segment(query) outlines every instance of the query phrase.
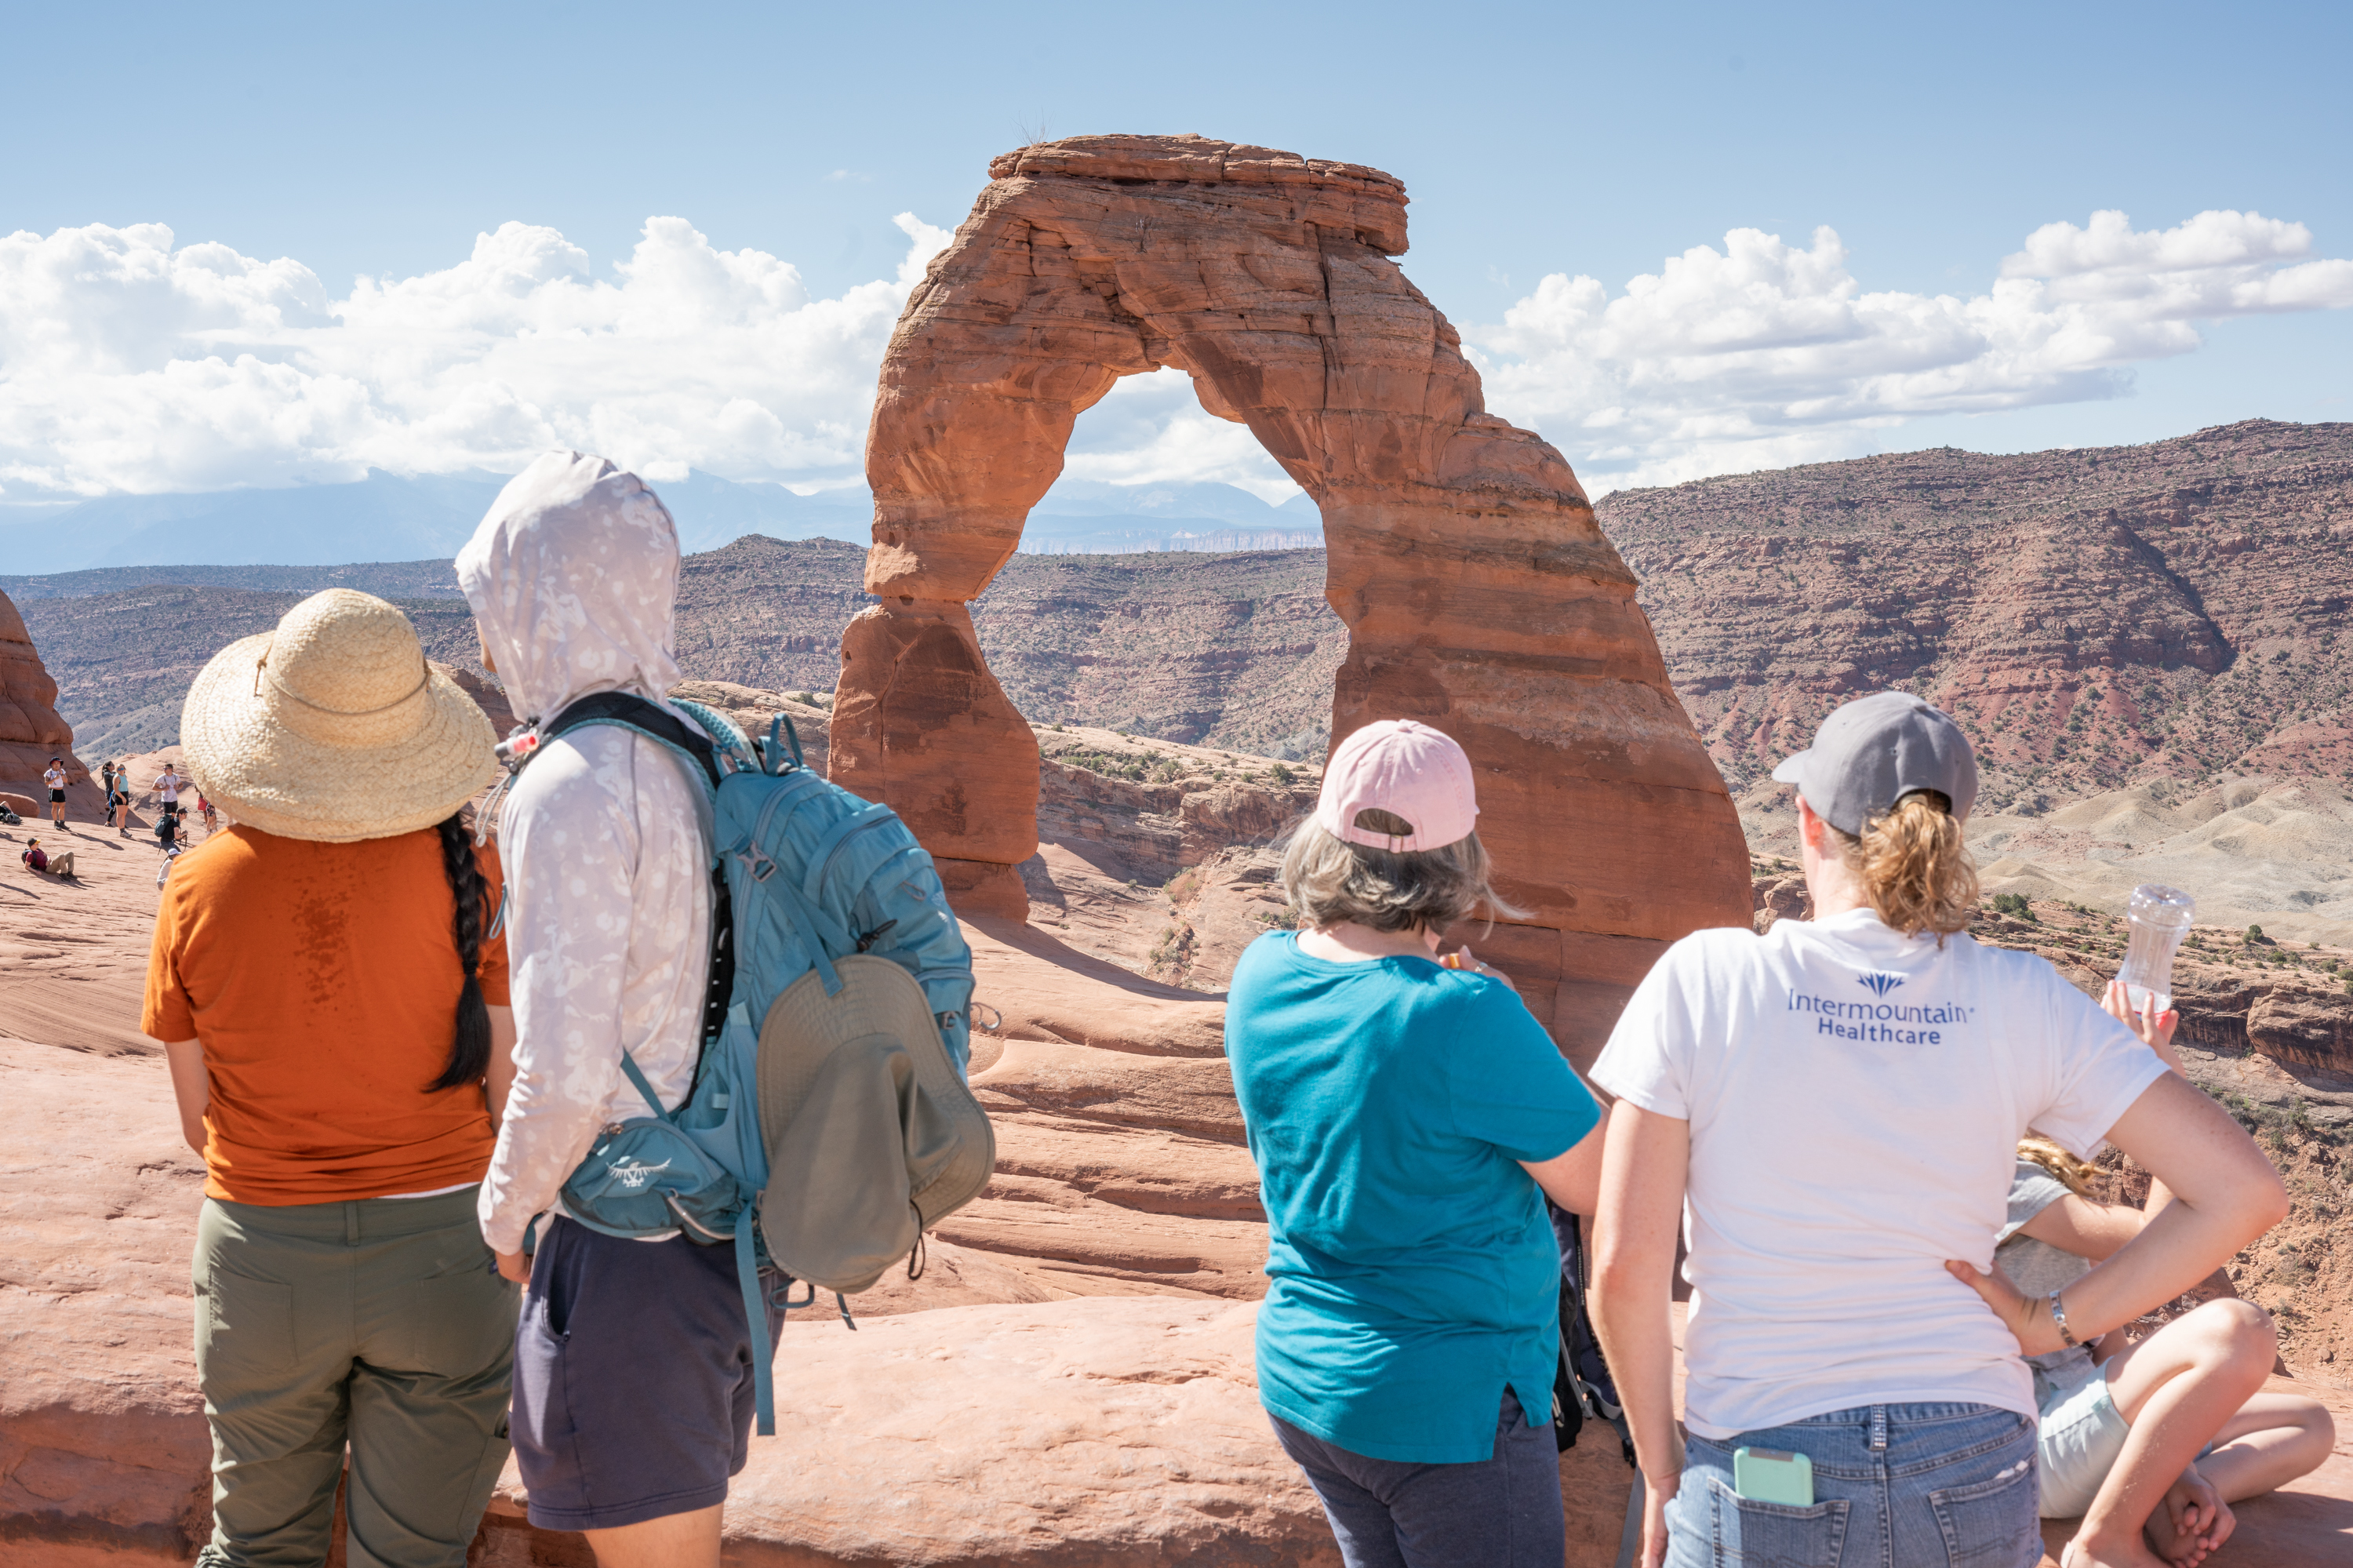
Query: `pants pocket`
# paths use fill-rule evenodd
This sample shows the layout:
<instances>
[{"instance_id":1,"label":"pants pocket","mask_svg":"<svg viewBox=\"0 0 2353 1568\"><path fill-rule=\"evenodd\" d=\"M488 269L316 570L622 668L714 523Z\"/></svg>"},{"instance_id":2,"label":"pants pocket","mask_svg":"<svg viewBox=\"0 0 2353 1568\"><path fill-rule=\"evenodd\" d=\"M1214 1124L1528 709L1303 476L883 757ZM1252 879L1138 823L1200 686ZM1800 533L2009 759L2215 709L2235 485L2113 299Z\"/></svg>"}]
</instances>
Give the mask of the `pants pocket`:
<instances>
[{"instance_id":1,"label":"pants pocket","mask_svg":"<svg viewBox=\"0 0 2353 1568\"><path fill-rule=\"evenodd\" d=\"M470 1270L415 1280L402 1291L401 1341L407 1360L399 1370L452 1377L467 1377L507 1362L512 1352L517 1325L516 1306L518 1287L494 1273Z\"/></svg>"},{"instance_id":2,"label":"pants pocket","mask_svg":"<svg viewBox=\"0 0 2353 1568\"><path fill-rule=\"evenodd\" d=\"M1846 1499L1833 1499L1801 1508L1743 1499L1720 1478L1710 1478L1715 1563L1745 1568L1839 1568L1851 1505Z\"/></svg>"},{"instance_id":3,"label":"pants pocket","mask_svg":"<svg viewBox=\"0 0 2353 1568\"><path fill-rule=\"evenodd\" d=\"M1989 1479L1963 1487L1933 1489L1926 1495L1945 1542L1948 1568L2031 1568L2042 1559L2036 1466L2022 1458Z\"/></svg>"},{"instance_id":4,"label":"pants pocket","mask_svg":"<svg viewBox=\"0 0 2353 1568\"><path fill-rule=\"evenodd\" d=\"M282 1386L296 1358L292 1286L243 1276L215 1266L198 1283L195 1355L200 1383L209 1403L220 1404L245 1391Z\"/></svg>"}]
</instances>

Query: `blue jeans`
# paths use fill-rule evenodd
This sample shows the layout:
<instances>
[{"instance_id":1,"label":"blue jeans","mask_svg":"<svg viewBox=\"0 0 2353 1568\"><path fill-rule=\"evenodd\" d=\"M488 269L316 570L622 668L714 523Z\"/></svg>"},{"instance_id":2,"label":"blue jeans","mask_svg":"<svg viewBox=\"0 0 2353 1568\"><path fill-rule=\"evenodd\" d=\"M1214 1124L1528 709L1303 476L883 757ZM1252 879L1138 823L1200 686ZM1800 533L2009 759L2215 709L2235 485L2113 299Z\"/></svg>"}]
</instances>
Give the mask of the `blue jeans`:
<instances>
[{"instance_id":1,"label":"blue jeans","mask_svg":"<svg viewBox=\"0 0 2353 1568\"><path fill-rule=\"evenodd\" d=\"M1502 1397L1493 1452L1487 1460L1449 1464L1412 1463L1368 1457L1337 1446L1270 1414L1279 1443L1303 1470L1323 1503L1346 1568L1559 1568L1565 1555L1565 1526L1559 1486L1557 1446L1550 1420L1530 1426L1514 1395L1507 1388Z\"/></svg>"},{"instance_id":2,"label":"blue jeans","mask_svg":"<svg viewBox=\"0 0 2353 1568\"><path fill-rule=\"evenodd\" d=\"M1666 1568L1715 1568L1734 1563L1787 1568L2034 1568L2041 1560L2035 1423L2012 1412L1972 1403L1870 1406L1834 1412L1721 1442L1692 1435L1679 1491L1665 1510L1671 1537ZM1800 1452L1811 1460L1815 1504L1802 1508L1741 1499L1733 1489L1733 1450L1744 1446Z\"/></svg>"}]
</instances>

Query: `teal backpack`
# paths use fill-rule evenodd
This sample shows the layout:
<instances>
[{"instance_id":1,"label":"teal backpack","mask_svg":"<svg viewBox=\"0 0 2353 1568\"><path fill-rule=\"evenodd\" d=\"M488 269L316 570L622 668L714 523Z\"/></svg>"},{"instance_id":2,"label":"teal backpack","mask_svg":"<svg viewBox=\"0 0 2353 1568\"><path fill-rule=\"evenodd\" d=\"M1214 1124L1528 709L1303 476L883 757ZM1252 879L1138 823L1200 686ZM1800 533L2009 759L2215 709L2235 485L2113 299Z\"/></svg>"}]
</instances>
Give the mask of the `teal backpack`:
<instances>
[{"instance_id":1,"label":"teal backpack","mask_svg":"<svg viewBox=\"0 0 2353 1568\"><path fill-rule=\"evenodd\" d=\"M920 985L959 1082L968 1066L973 979L971 956L929 856L891 807L869 802L807 770L788 719L777 715L764 747L745 747L733 725L703 706L672 699L718 740L707 739L652 702L626 693L597 693L573 704L544 726L515 736L499 749L515 773L543 743L573 730L600 724L629 729L670 749L710 793L714 821L712 955L699 1060L689 1097L668 1111L626 1050L621 1069L654 1114L608 1127L561 1190L565 1213L588 1228L626 1239L679 1231L702 1245L733 1245L753 1345L759 1434L775 1434L771 1356L759 1270L768 1260L756 1219L772 1174L758 1107L761 1026L779 995L814 969L828 996L843 989L834 960L862 953L895 961ZM929 1190L916 1209L917 1240L908 1272L919 1274L920 1231L977 1193L976 1182L966 1191ZM856 1328L839 1293L841 1317Z\"/></svg>"}]
</instances>

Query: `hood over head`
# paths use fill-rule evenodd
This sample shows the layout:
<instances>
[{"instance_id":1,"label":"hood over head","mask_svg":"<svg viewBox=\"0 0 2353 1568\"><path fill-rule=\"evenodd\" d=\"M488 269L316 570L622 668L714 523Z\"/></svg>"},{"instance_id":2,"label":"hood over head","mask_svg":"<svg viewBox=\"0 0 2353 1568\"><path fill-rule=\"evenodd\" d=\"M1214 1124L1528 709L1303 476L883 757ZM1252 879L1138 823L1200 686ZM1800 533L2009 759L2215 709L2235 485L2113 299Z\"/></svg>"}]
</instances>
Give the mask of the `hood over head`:
<instances>
[{"instance_id":1,"label":"hood over head","mask_svg":"<svg viewBox=\"0 0 2353 1568\"><path fill-rule=\"evenodd\" d=\"M671 646L680 556L674 522L641 479L601 457L558 450L543 456L504 487L456 560L456 573L515 713L525 725L543 722L579 696L604 690L629 690L658 700L681 677Z\"/></svg>"}]
</instances>

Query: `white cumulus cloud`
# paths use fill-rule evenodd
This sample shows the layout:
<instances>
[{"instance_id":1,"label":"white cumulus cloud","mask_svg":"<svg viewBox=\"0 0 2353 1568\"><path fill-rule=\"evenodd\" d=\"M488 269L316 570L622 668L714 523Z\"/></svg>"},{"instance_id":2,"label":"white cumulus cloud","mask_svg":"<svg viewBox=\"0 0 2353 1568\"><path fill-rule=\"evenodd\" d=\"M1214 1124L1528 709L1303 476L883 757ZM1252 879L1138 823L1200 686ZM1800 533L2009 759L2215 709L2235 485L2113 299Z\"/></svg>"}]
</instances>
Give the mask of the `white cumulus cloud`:
<instances>
[{"instance_id":1,"label":"white cumulus cloud","mask_svg":"<svg viewBox=\"0 0 2353 1568\"><path fill-rule=\"evenodd\" d=\"M2252 313L2353 307L2353 261L2314 258L2309 229L2250 213L2207 211L2168 230L2137 231L2123 212L2100 211L2083 228L2063 221L2035 230L1983 293L1968 296L1865 291L1835 230L1820 227L1802 249L1755 228L1731 230L1721 249L1695 246L1613 293L1589 275L1550 274L1496 324L1464 331L1495 411L1539 429L1562 447L1592 491L1852 455L1878 432L1918 416L1991 411L2116 396L2126 389L2132 364L2194 351L2201 341L2195 323Z\"/></svg>"},{"instance_id":2,"label":"white cumulus cloud","mask_svg":"<svg viewBox=\"0 0 2353 1568\"><path fill-rule=\"evenodd\" d=\"M896 276L812 299L793 265L758 250L721 251L681 217L649 218L630 257L600 279L586 254L552 229L512 222L478 238L470 257L446 270L398 281L363 280L337 300L297 260L259 261L216 243L179 247L164 225L100 226L0 238L0 485L89 494L355 479L373 466L410 472L517 469L536 451L565 444L673 471L691 466L744 478L834 480L856 472L880 354L908 293L949 233L901 214L909 251Z\"/></svg>"},{"instance_id":3,"label":"white cumulus cloud","mask_svg":"<svg viewBox=\"0 0 2353 1568\"><path fill-rule=\"evenodd\" d=\"M815 299L790 261L754 249L721 250L682 217L649 217L628 258L603 270L555 229L509 222L451 267L410 278L362 280L338 299L299 260L259 260L216 242L181 246L162 224L0 236L0 499L353 480L373 466L406 472L514 469L552 445L602 451L659 478L695 469L812 489L855 484L881 353L907 295L950 234L902 213L908 251L896 274ZM2106 211L2037 229L1969 295L1866 291L1835 230L1818 228L1803 246L1750 228L1687 250L1614 291L1591 276L1552 273L1494 323L1463 331L1494 410L1554 439L1594 491L1855 454L1915 418L2115 397L2128 389L2132 366L2198 348L2200 323L2244 314L2353 307L2353 261L2318 257L2308 228L2252 213L2215 211L2154 231ZM1072 477L1131 483L1225 479L1278 501L1294 489L1243 427L1208 417L1175 371L1127 379L1080 421L1068 463Z\"/></svg>"}]
</instances>

